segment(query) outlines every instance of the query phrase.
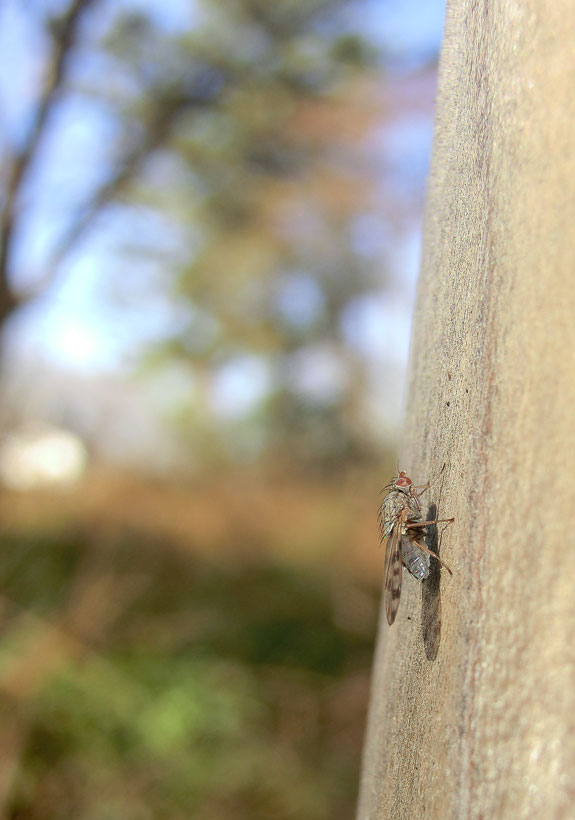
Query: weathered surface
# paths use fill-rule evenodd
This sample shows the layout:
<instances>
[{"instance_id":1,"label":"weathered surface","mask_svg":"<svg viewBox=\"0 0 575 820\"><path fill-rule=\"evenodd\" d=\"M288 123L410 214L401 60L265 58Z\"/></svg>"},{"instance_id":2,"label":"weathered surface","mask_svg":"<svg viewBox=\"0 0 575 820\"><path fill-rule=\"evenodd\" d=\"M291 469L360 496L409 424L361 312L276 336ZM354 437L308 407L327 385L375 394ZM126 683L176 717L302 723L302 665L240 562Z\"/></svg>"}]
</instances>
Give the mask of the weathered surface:
<instances>
[{"instance_id":1,"label":"weathered surface","mask_svg":"<svg viewBox=\"0 0 575 820\"><path fill-rule=\"evenodd\" d=\"M442 555L455 573L418 584L407 576L396 624L390 629L382 615L358 819L362 820L571 819L575 816L575 339L575 112L574 7L570 0L507 2L453 0L449 5L440 72L440 91L419 297L415 320L402 468L420 484L447 462L439 512L457 517L442 539ZM428 501L438 503L438 483Z\"/></svg>"}]
</instances>

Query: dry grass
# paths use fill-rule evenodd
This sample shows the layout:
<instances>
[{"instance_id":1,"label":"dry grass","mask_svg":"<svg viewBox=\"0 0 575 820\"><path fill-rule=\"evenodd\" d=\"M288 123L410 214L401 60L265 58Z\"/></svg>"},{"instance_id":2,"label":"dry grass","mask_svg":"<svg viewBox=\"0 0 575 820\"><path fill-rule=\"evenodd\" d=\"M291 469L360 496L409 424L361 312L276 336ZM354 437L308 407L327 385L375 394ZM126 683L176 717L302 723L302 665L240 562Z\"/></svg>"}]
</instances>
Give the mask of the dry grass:
<instances>
[{"instance_id":1,"label":"dry grass","mask_svg":"<svg viewBox=\"0 0 575 820\"><path fill-rule=\"evenodd\" d=\"M67 490L37 490L24 493L4 491L0 494L0 514L4 532L35 534L94 525L99 529L143 532L155 538L163 537L187 551L236 557L265 554L295 563L329 562L328 569L356 577L367 583L379 584L382 557L378 547L376 516L380 479L370 474L356 473L336 481L268 479L260 474L240 473L202 482L160 482L118 472L94 470L80 483Z\"/></svg>"}]
</instances>

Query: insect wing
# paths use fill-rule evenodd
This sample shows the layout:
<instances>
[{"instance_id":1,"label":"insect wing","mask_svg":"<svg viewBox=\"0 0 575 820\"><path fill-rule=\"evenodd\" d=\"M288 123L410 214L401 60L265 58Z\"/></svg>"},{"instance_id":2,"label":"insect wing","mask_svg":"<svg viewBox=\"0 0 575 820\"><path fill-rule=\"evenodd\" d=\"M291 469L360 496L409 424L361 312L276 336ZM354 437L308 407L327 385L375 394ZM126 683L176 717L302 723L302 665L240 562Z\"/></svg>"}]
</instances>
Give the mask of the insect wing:
<instances>
[{"instance_id":1,"label":"insect wing","mask_svg":"<svg viewBox=\"0 0 575 820\"><path fill-rule=\"evenodd\" d=\"M398 519L393 526L392 530L386 542L384 569L384 601L387 620L389 625L393 624L398 610L401 593L402 576L401 541L401 520Z\"/></svg>"}]
</instances>

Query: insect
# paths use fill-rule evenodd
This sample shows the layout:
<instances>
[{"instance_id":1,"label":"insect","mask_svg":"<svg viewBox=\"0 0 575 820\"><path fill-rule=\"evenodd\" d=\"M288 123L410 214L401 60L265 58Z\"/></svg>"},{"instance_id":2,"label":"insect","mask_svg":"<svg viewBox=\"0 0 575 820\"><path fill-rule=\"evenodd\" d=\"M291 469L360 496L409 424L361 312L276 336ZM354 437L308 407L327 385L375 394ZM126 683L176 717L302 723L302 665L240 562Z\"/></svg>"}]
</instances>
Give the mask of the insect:
<instances>
[{"instance_id":1,"label":"insect","mask_svg":"<svg viewBox=\"0 0 575 820\"><path fill-rule=\"evenodd\" d=\"M384 489L387 490L379 511L379 522L381 537L385 544L384 579L384 600L387 620L390 626L394 622L398 609L401 591L403 565L418 581L428 577L430 571L429 556L433 557L452 574L450 569L441 561L437 555L417 540L424 527L442 522L452 522L454 518L423 521L419 498L430 486L415 487L405 472L401 470Z\"/></svg>"}]
</instances>

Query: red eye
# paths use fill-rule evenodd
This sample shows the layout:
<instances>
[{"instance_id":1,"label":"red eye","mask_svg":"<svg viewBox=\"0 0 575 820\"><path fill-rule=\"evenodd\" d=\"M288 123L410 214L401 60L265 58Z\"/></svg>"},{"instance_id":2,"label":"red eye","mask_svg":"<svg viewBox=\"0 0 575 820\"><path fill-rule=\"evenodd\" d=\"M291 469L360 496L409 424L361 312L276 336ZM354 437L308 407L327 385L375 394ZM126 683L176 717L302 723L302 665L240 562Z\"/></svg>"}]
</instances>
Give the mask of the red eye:
<instances>
[{"instance_id":1,"label":"red eye","mask_svg":"<svg viewBox=\"0 0 575 820\"><path fill-rule=\"evenodd\" d=\"M410 486L412 483L411 479L402 472L401 471L398 478L395 483L396 483L396 486L403 487Z\"/></svg>"}]
</instances>

